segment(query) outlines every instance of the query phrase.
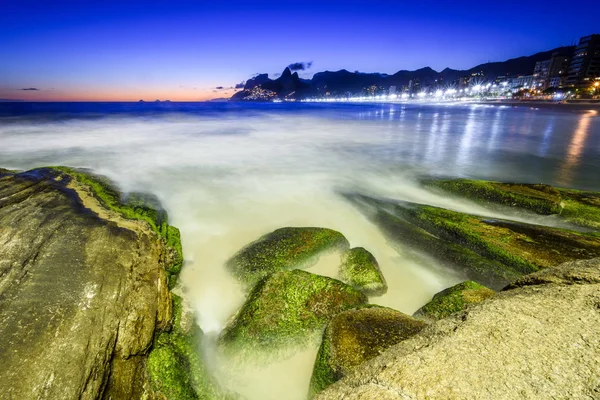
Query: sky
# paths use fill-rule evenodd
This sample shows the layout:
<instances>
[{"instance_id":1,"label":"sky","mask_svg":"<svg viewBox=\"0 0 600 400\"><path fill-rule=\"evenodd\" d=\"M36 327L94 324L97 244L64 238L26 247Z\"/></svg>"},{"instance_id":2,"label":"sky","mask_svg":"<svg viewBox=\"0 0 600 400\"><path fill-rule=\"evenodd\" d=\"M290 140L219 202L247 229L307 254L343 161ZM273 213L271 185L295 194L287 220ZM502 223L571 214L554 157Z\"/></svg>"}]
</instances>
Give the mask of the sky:
<instances>
[{"instance_id":1,"label":"sky","mask_svg":"<svg viewBox=\"0 0 600 400\"><path fill-rule=\"evenodd\" d=\"M235 87L258 73L278 74L291 63L305 63L306 69L298 72L307 79L318 71L346 69L353 71L393 73L401 69L416 69L427 66L440 70L445 68L466 69L488 61L500 61L570 44L591 33L600 33L600 7L596 1L584 0L568 5L561 1L470 0L464 1L351 1L283 1L199 1L0 0L0 99L19 99L45 101L123 101L152 100L193 101L232 96Z\"/></svg>"}]
</instances>

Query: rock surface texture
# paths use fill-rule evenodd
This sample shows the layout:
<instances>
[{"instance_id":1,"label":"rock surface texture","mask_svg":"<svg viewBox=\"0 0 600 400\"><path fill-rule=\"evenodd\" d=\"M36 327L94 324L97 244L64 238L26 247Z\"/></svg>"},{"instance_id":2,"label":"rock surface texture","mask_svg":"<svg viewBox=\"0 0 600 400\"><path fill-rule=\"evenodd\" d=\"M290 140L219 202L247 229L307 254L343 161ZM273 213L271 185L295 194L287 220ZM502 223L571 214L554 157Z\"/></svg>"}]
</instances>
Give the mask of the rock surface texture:
<instances>
[{"instance_id":1,"label":"rock surface texture","mask_svg":"<svg viewBox=\"0 0 600 400\"><path fill-rule=\"evenodd\" d=\"M324 333L322 342L316 360L310 385L309 396L313 396L331 384L339 380L358 366L382 353L386 349L406 339L419 332L426 324L396 310L377 306L367 306L362 308L344 311L333 318L328 325Z\"/></svg>"},{"instance_id":2,"label":"rock surface texture","mask_svg":"<svg viewBox=\"0 0 600 400\"><path fill-rule=\"evenodd\" d=\"M495 292L484 286L472 281L465 281L442 291L434 295L433 299L414 313L413 316L419 318L427 320L435 320L442 319L456 312L461 311L466 308L469 304L480 302L488 298L493 296Z\"/></svg>"},{"instance_id":3,"label":"rock surface texture","mask_svg":"<svg viewBox=\"0 0 600 400\"><path fill-rule=\"evenodd\" d=\"M2 364L0 378L1 398L6 399L94 399L98 398L131 399L154 396L146 371L146 359L156 332L170 329L172 314L171 294L168 287L168 268L177 262L174 250L166 245L167 240L145 221L124 218L121 214L104 206L89 186L60 169L44 168L21 173L0 172L0 359Z\"/></svg>"},{"instance_id":4,"label":"rock surface texture","mask_svg":"<svg viewBox=\"0 0 600 400\"><path fill-rule=\"evenodd\" d=\"M318 399L453 399L476 398L502 399L509 398L544 399L554 398L585 399L600 399L600 282L600 259L565 263L519 279L506 290L481 303L475 304L462 311L427 327L415 336L392 347L382 355L360 366L352 373L317 396Z\"/></svg>"}]
</instances>

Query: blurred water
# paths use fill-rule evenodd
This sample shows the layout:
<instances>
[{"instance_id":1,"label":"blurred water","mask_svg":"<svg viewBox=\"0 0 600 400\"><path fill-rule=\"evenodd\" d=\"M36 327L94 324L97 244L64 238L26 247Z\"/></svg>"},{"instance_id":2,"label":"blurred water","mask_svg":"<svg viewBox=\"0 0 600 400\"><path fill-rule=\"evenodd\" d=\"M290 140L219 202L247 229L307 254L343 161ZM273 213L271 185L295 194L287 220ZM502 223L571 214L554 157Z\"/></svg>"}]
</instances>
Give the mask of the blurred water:
<instances>
[{"instance_id":1,"label":"blurred water","mask_svg":"<svg viewBox=\"0 0 600 400\"><path fill-rule=\"evenodd\" d=\"M242 246L271 230L284 226L322 226L342 231L353 246L364 246L377 257L389 285L388 294L370 301L412 314L436 292L463 279L434 262L391 247L376 227L336 193L340 191L355 190L477 213L487 213L474 204L433 194L419 187L415 179L424 175L463 177L548 184L600 191L600 118L597 111L578 111L490 106L357 104L115 103L0 103L0 167L22 169L51 165L89 167L116 180L125 190L146 190L157 194L166 208L173 224L181 229L186 263L180 280L186 298L198 311L200 324L209 337L216 335L245 298L239 286L223 269L223 263ZM228 364L216 359L209 360L226 385L254 399L303 398L315 351L314 347L264 374L254 368L233 378L227 372ZM313 272L334 275L337 261L333 255L312 268ZM296 389L284 375L293 369ZM277 385L276 371L282 374Z\"/></svg>"}]
</instances>

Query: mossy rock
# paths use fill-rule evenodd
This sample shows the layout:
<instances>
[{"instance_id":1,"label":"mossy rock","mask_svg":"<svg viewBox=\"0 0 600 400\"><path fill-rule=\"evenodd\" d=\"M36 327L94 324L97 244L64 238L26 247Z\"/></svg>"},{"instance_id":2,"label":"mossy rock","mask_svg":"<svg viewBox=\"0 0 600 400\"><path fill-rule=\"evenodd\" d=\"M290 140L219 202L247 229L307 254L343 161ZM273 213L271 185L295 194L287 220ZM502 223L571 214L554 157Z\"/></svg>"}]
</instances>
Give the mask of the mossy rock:
<instances>
[{"instance_id":1,"label":"mossy rock","mask_svg":"<svg viewBox=\"0 0 600 400\"><path fill-rule=\"evenodd\" d=\"M147 369L152 387L153 397L169 400L187 400L199 399L214 400L237 399L236 395L226 393L222 391L210 375L205 366L201 357L200 348L203 337L203 333L189 314L183 312L181 298L173 295L174 324L171 331L159 334L148 357L147 364Z\"/></svg>"},{"instance_id":2,"label":"mossy rock","mask_svg":"<svg viewBox=\"0 0 600 400\"><path fill-rule=\"evenodd\" d=\"M93 173L89 170L58 166L50 169L66 175L89 188L96 199L106 208L119 214L126 219L144 221L164 240L169 252L167 256L169 260L167 271L169 278L169 287L173 288L175 284L183 263L183 255L179 229L168 224L168 214L162 207L157 197L153 194L133 192L124 195L109 178Z\"/></svg>"},{"instance_id":3,"label":"mossy rock","mask_svg":"<svg viewBox=\"0 0 600 400\"><path fill-rule=\"evenodd\" d=\"M333 316L342 311L367 303L367 297L359 291L341 281L299 270L277 272L264 279L253 288L245 303L226 327L219 338L219 345L229 354L276 354L295 346L304 344L316 335Z\"/></svg>"},{"instance_id":4,"label":"mossy rock","mask_svg":"<svg viewBox=\"0 0 600 400\"><path fill-rule=\"evenodd\" d=\"M310 227L286 227L274 231L247 245L230 259L225 265L235 277L246 285L251 286L270 274L279 271L306 267L317 261L319 255L325 251L345 250L349 247L349 243L341 233L330 229Z\"/></svg>"},{"instance_id":5,"label":"mossy rock","mask_svg":"<svg viewBox=\"0 0 600 400\"><path fill-rule=\"evenodd\" d=\"M568 261L600 257L600 241L597 235L512 221L487 218L453 211L440 208L401 201L378 199L362 195L348 196L358 205L366 204L364 208L382 227L385 233L393 239L412 246L437 258L441 262L466 274L468 278L496 290L523 275L535 272L542 268L555 266Z\"/></svg>"},{"instance_id":6,"label":"mossy rock","mask_svg":"<svg viewBox=\"0 0 600 400\"><path fill-rule=\"evenodd\" d=\"M323 340L316 358L310 385L309 394L311 398L328 386L344 377L359 365L379 355L388 348L416 334L424 327L425 323L393 309L375 306L347 310L335 316L328 325L323 336Z\"/></svg>"},{"instance_id":7,"label":"mossy rock","mask_svg":"<svg viewBox=\"0 0 600 400\"><path fill-rule=\"evenodd\" d=\"M543 184L524 184L462 179L452 180L423 180L425 186L441 189L447 192L467 198L487 206L500 205L525 209L543 215L557 215L567 221L580 226L596 229L600 229L600 193L558 188Z\"/></svg>"},{"instance_id":8,"label":"mossy rock","mask_svg":"<svg viewBox=\"0 0 600 400\"><path fill-rule=\"evenodd\" d=\"M442 291L436 294L431 301L414 313L413 317L429 320L437 320L442 319L456 312L462 311L467 305L480 302L494 295L494 291L484 286L472 281L465 281Z\"/></svg>"},{"instance_id":9,"label":"mossy rock","mask_svg":"<svg viewBox=\"0 0 600 400\"><path fill-rule=\"evenodd\" d=\"M376 259L369 251L361 247L357 247L346 251L343 255L339 273L340 280L348 284L370 296L376 296L384 294L387 290L387 284Z\"/></svg>"}]
</instances>

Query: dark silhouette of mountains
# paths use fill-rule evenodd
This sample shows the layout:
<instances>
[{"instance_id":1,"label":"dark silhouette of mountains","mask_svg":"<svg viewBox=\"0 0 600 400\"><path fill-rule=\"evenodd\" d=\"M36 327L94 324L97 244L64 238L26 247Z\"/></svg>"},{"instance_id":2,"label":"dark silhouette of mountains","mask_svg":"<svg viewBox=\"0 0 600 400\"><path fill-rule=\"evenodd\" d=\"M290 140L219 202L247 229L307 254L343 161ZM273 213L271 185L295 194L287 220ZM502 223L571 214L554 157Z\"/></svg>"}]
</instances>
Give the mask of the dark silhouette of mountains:
<instances>
[{"instance_id":1,"label":"dark silhouette of mountains","mask_svg":"<svg viewBox=\"0 0 600 400\"><path fill-rule=\"evenodd\" d=\"M346 70L317 72L310 80L301 79L296 72L292 73L289 68L285 69L280 77L276 79L270 79L267 74L260 74L246 82L243 90L233 95L231 100L302 99L308 97L321 96L327 93L331 96L361 93L364 89L374 86L388 88L395 85L399 90L411 81L418 81L421 87L452 84L457 82L460 78L477 74L481 74L488 80L494 80L498 77L505 76L532 75L536 62L550 59L554 52L561 54L572 54L575 47L569 46L511 59L501 62L491 62L478 65L468 70L458 70L447 68L438 72L429 67L422 68L414 71L401 70L392 75L377 73L371 73L351 72Z\"/></svg>"}]
</instances>

